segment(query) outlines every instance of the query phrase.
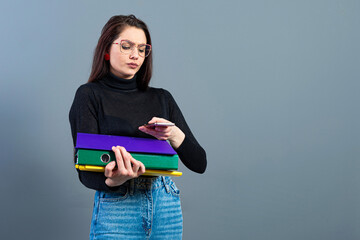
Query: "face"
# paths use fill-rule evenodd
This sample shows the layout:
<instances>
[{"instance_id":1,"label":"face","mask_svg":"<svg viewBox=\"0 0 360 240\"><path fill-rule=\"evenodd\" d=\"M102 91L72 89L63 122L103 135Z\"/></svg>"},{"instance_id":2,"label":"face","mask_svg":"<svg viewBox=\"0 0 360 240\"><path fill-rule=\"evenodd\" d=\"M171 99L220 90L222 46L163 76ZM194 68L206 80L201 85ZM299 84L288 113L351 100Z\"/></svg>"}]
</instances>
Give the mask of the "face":
<instances>
[{"instance_id":1,"label":"face","mask_svg":"<svg viewBox=\"0 0 360 240\"><path fill-rule=\"evenodd\" d=\"M134 50L127 54L120 51L120 44L112 44L109 52L110 58L110 71L115 75L121 78L128 79L133 78L138 71L142 65L145 59L145 57L140 56L137 47L134 48ZM129 40L137 45L142 44L146 44L146 36L143 30L135 27L127 27L120 33L119 37L112 43L120 43L121 40Z\"/></svg>"}]
</instances>

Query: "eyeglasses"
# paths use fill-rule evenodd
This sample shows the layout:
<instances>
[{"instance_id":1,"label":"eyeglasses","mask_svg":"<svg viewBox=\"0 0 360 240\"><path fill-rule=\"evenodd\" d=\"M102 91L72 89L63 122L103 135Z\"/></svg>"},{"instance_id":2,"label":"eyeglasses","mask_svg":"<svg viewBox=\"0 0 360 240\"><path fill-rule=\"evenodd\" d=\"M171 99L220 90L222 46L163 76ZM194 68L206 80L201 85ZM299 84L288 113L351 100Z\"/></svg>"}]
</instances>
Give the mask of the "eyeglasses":
<instances>
[{"instance_id":1,"label":"eyeglasses","mask_svg":"<svg viewBox=\"0 0 360 240\"><path fill-rule=\"evenodd\" d=\"M112 43L120 45L120 50L122 53L129 54L133 52L135 48L136 47L137 47L139 56L144 57L150 56L149 55L151 51L151 45L147 44L140 44L138 45L128 40L121 40L120 43Z\"/></svg>"}]
</instances>

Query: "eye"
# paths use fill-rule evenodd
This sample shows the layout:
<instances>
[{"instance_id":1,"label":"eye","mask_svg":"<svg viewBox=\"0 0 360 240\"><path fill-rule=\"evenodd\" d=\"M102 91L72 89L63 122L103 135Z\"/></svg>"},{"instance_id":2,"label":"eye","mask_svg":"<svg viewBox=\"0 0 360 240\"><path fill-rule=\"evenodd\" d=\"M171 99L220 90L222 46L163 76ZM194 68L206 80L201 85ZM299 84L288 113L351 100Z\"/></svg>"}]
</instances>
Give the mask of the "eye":
<instances>
[{"instance_id":1,"label":"eye","mask_svg":"<svg viewBox=\"0 0 360 240\"><path fill-rule=\"evenodd\" d=\"M122 43L121 48L125 50L129 50L131 47L131 46L127 44L123 44Z\"/></svg>"},{"instance_id":2,"label":"eye","mask_svg":"<svg viewBox=\"0 0 360 240\"><path fill-rule=\"evenodd\" d=\"M132 44L126 41L125 41L121 43L121 48L125 50L127 50L131 49L132 45Z\"/></svg>"},{"instance_id":3,"label":"eye","mask_svg":"<svg viewBox=\"0 0 360 240\"><path fill-rule=\"evenodd\" d=\"M140 45L138 48L140 53L141 51L142 53L145 52L146 48L146 45Z\"/></svg>"}]
</instances>

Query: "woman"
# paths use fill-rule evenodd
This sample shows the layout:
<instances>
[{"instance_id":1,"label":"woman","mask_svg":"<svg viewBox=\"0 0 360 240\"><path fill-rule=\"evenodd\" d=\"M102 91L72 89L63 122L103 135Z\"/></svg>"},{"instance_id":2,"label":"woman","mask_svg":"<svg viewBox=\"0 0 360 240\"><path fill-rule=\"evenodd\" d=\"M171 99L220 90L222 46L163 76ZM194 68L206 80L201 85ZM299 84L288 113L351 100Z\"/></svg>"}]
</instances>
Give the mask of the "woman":
<instances>
[{"instance_id":1,"label":"woman","mask_svg":"<svg viewBox=\"0 0 360 240\"><path fill-rule=\"evenodd\" d=\"M73 139L75 145L77 132L113 135L155 138L168 141L175 150L186 167L193 171L200 173L204 172L207 164L205 151L198 143L189 129L179 108L170 93L163 89L148 87L152 72L152 52L150 35L146 24L132 15L126 16L121 15L110 18L102 30L94 55L92 70L87 84L80 86L76 93L69 115ZM105 173L78 171L80 181L87 187L96 190L90 235L90 239L182 239L182 215L178 190L170 177L140 177L145 171L144 165L135 159L122 146L114 146L113 150L116 156L117 168L115 162L110 162L105 169ZM146 123L156 122L173 122L175 126L156 127L154 128L142 126Z\"/></svg>"}]
</instances>

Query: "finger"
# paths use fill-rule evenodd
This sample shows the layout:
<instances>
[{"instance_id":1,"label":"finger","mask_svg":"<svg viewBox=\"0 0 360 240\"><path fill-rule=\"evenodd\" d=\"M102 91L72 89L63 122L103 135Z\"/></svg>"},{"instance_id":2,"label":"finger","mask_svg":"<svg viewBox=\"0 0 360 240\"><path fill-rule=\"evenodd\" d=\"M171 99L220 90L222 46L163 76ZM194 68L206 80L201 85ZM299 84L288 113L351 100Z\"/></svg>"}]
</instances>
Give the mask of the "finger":
<instances>
[{"instance_id":1,"label":"finger","mask_svg":"<svg viewBox=\"0 0 360 240\"><path fill-rule=\"evenodd\" d=\"M116 186L116 184L114 180L110 178L107 178L105 181L106 185L110 187Z\"/></svg>"},{"instance_id":2,"label":"finger","mask_svg":"<svg viewBox=\"0 0 360 240\"><path fill-rule=\"evenodd\" d=\"M141 129L139 128L141 130L146 133L155 137L156 137L157 131L154 129L145 127L141 127Z\"/></svg>"},{"instance_id":3,"label":"finger","mask_svg":"<svg viewBox=\"0 0 360 240\"><path fill-rule=\"evenodd\" d=\"M144 126L139 126L138 129L143 132L147 133L149 132L147 132L149 128L148 128Z\"/></svg>"},{"instance_id":4,"label":"finger","mask_svg":"<svg viewBox=\"0 0 360 240\"><path fill-rule=\"evenodd\" d=\"M113 147L112 150L114 151L116 159L116 162L119 170L121 170L125 168L124 165L124 164L121 152L120 151L120 146L116 146L118 147Z\"/></svg>"},{"instance_id":5,"label":"finger","mask_svg":"<svg viewBox=\"0 0 360 240\"><path fill-rule=\"evenodd\" d=\"M131 162L132 166L132 169L135 175L136 173L137 175L137 173L140 168L140 161L138 161L134 159L133 158Z\"/></svg>"},{"instance_id":6,"label":"finger","mask_svg":"<svg viewBox=\"0 0 360 240\"><path fill-rule=\"evenodd\" d=\"M147 123L152 124L150 123L161 122L169 122L169 123L171 122L166 119L157 117L154 117Z\"/></svg>"},{"instance_id":7,"label":"finger","mask_svg":"<svg viewBox=\"0 0 360 240\"><path fill-rule=\"evenodd\" d=\"M143 163L142 162L138 162L140 163L140 167L137 173L138 176L144 173L145 173L146 169Z\"/></svg>"},{"instance_id":8,"label":"finger","mask_svg":"<svg viewBox=\"0 0 360 240\"><path fill-rule=\"evenodd\" d=\"M161 132L157 131L156 133L156 137L159 138L166 138L166 139L170 136L171 136L172 131L167 131Z\"/></svg>"},{"instance_id":9,"label":"finger","mask_svg":"<svg viewBox=\"0 0 360 240\"><path fill-rule=\"evenodd\" d=\"M105 166L105 171L104 175L107 177L111 177L113 176L113 172L115 168L116 164L115 165L115 161L112 161Z\"/></svg>"},{"instance_id":10,"label":"finger","mask_svg":"<svg viewBox=\"0 0 360 240\"><path fill-rule=\"evenodd\" d=\"M166 134L171 132L172 130L172 126L157 126L154 128L152 128L148 127L150 128L145 127L146 134L147 133L153 135L162 134Z\"/></svg>"},{"instance_id":11,"label":"finger","mask_svg":"<svg viewBox=\"0 0 360 240\"><path fill-rule=\"evenodd\" d=\"M148 123L149 124L157 122L157 121L161 119L157 117L153 117Z\"/></svg>"},{"instance_id":12,"label":"finger","mask_svg":"<svg viewBox=\"0 0 360 240\"><path fill-rule=\"evenodd\" d=\"M158 126L155 128L148 127L142 126L141 125L138 129L143 132L145 133L153 136L159 140L166 140L170 137L172 130L173 126Z\"/></svg>"},{"instance_id":13,"label":"finger","mask_svg":"<svg viewBox=\"0 0 360 240\"><path fill-rule=\"evenodd\" d=\"M156 126L155 129L155 131L163 133L167 133L171 132L172 128L172 126Z\"/></svg>"},{"instance_id":14,"label":"finger","mask_svg":"<svg viewBox=\"0 0 360 240\"><path fill-rule=\"evenodd\" d=\"M147 134L152 135L156 134L156 132L154 128L150 127L141 126L137 128L139 129L139 130Z\"/></svg>"},{"instance_id":15,"label":"finger","mask_svg":"<svg viewBox=\"0 0 360 240\"><path fill-rule=\"evenodd\" d=\"M131 154L127 152L125 148L121 147L120 146L120 150L123 158L124 165L127 171L128 170L132 175L132 169L130 159L133 157L130 155Z\"/></svg>"},{"instance_id":16,"label":"finger","mask_svg":"<svg viewBox=\"0 0 360 240\"><path fill-rule=\"evenodd\" d=\"M155 137L156 139L156 134L157 134L155 130L147 127L142 126L138 128L139 130L147 134Z\"/></svg>"}]
</instances>

